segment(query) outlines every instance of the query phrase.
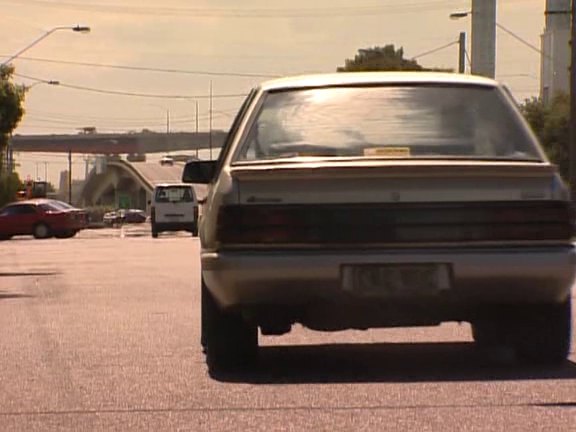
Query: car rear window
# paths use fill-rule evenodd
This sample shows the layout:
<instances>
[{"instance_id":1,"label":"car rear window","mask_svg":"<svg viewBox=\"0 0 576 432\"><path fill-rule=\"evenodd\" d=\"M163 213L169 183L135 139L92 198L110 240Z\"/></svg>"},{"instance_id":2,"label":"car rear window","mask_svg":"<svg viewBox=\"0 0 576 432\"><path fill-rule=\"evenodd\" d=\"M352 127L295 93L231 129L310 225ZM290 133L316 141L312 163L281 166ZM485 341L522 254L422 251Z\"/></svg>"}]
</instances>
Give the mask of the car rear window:
<instances>
[{"instance_id":1,"label":"car rear window","mask_svg":"<svg viewBox=\"0 0 576 432\"><path fill-rule=\"evenodd\" d=\"M543 157L535 141L511 104L497 88L487 86L453 85L404 85L400 86L334 87L272 92L266 95L258 114L249 131L244 144L235 157L240 161L303 157L359 157L427 159L440 158L539 160Z\"/></svg>"},{"instance_id":2,"label":"car rear window","mask_svg":"<svg viewBox=\"0 0 576 432\"><path fill-rule=\"evenodd\" d=\"M191 188L187 186L168 186L166 187L160 187L156 189L155 198L155 202L171 202L175 203L182 202L194 202L194 198L193 193Z\"/></svg>"}]
</instances>

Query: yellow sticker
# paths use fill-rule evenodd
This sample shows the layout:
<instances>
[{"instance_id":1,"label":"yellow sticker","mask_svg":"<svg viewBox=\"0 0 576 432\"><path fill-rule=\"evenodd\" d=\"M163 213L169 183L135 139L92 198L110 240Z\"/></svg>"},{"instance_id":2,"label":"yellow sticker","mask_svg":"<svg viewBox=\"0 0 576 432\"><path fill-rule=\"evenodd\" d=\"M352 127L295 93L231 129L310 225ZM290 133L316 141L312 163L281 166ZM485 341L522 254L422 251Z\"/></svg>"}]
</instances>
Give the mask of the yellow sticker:
<instances>
[{"instance_id":1,"label":"yellow sticker","mask_svg":"<svg viewBox=\"0 0 576 432\"><path fill-rule=\"evenodd\" d=\"M388 157L395 158L402 158L411 156L411 151L409 147L376 147L372 148L368 148L364 149L364 156Z\"/></svg>"}]
</instances>

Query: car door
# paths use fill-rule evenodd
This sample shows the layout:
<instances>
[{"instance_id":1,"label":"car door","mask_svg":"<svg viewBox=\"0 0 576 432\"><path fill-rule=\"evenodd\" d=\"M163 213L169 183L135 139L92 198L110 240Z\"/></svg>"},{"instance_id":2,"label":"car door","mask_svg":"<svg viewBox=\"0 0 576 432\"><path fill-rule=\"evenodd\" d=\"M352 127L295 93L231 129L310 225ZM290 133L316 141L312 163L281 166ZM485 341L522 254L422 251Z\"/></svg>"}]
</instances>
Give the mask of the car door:
<instances>
[{"instance_id":1,"label":"car door","mask_svg":"<svg viewBox=\"0 0 576 432\"><path fill-rule=\"evenodd\" d=\"M18 205L7 206L0 214L0 232L4 235L8 235L31 234L34 226L38 219L38 214L34 206L27 204L16 204Z\"/></svg>"}]
</instances>

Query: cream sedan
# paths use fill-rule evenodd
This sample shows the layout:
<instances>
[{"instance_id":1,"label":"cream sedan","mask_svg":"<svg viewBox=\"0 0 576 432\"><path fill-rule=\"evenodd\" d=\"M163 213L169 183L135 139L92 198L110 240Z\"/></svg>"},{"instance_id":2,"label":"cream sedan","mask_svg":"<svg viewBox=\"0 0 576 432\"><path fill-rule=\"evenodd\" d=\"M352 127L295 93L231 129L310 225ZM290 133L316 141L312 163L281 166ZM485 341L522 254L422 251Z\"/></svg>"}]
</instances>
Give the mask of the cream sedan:
<instances>
[{"instance_id":1,"label":"cream sedan","mask_svg":"<svg viewBox=\"0 0 576 432\"><path fill-rule=\"evenodd\" d=\"M288 78L264 83L250 93L236 117L218 161L188 162L183 175L184 182L210 184L200 224L202 276L202 340L211 370L254 365L258 350L258 328L263 335L287 334L295 322L319 331L407 326L430 326L449 321L470 322L476 342L481 345L506 345L514 349L519 359L544 363L562 362L569 353L571 322L570 293L575 271L575 256L572 244L573 214L565 184L547 158L506 90L493 80L463 75L407 72L331 74Z\"/></svg>"}]
</instances>

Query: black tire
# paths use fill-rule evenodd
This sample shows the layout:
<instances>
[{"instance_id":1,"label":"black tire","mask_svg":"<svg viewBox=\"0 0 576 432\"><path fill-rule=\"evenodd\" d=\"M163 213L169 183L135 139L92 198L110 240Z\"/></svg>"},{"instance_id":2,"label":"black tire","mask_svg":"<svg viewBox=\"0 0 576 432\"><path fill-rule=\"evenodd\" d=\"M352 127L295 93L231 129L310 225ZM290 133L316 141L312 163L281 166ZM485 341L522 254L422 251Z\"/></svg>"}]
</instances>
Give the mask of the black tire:
<instances>
[{"instance_id":1,"label":"black tire","mask_svg":"<svg viewBox=\"0 0 576 432\"><path fill-rule=\"evenodd\" d=\"M39 239L45 239L51 237L51 231L48 225L42 222L38 222L34 227L33 230L33 234L34 238Z\"/></svg>"},{"instance_id":2,"label":"black tire","mask_svg":"<svg viewBox=\"0 0 576 432\"><path fill-rule=\"evenodd\" d=\"M211 372L221 372L233 370L246 370L256 365L258 353L258 329L256 325L245 320L241 314L232 312L226 312L221 310L202 281L202 331L201 342L205 347L208 367Z\"/></svg>"},{"instance_id":3,"label":"black tire","mask_svg":"<svg viewBox=\"0 0 576 432\"><path fill-rule=\"evenodd\" d=\"M471 323L472 334L474 341L479 348L487 348L504 345L508 342L501 329L502 325L498 320L482 320Z\"/></svg>"},{"instance_id":4,"label":"black tire","mask_svg":"<svg viewBox=\"0 0 576 432\"><path fill-rule=\"evenodd\" d=\"M516 351L516 355L520 360L542 364L558 364L564 362L568 357L570 352L571 330L571 302L568 300L563 303L527 307L518 312L511 327L511 342Z\"/></svg>"},{"instance_id":5,"label":"black tire","mask_svg":"<svg viewBox=\"0 0 576 432\"><path fill-rule=\"evenodd\" d=\"M197 237L198 235L198 227L195 223L191 228L190 231L192 234L192 236Z\"/></svg>"},{"instance_id":6,"label":"black tire","mask_svg":"<svg viewBox=\"0 0 576 432\"><path fill-rule=\"evenodd\" d=\"M63 239L71 238L75 236L77 232L76 230L69 230L71 231L67 231L56 233L55 236L56 238Z\"/></svg>"},{"instance_id":7,"label":"black tire","mask_svg":"<svg viewBox=\"0 0 576 432\"><path fill-rule=\"evenodd\" d=\"M158 238L158 232L155 225L153 223L151 226L151 234L153 238Z\"/></svg>"},{"instance_id":8,"label":"black tire","mask_svg":"<svg viewBox=\"0 0 576 432\"><path fill-rule=\"evenodd\" d=\"M477 345L481 348L488 348L496 346L505 346L513 349L518 360L526 362L551 365L561 363L567 359L570 350L571 330L571 304L569 300L560 304L532 305L525 305L501 311L490 319L483 320L472 323L472 335Z\"/></svg>"}]
</instances>

